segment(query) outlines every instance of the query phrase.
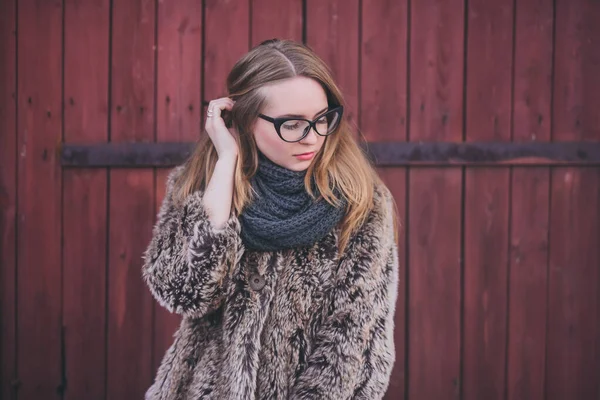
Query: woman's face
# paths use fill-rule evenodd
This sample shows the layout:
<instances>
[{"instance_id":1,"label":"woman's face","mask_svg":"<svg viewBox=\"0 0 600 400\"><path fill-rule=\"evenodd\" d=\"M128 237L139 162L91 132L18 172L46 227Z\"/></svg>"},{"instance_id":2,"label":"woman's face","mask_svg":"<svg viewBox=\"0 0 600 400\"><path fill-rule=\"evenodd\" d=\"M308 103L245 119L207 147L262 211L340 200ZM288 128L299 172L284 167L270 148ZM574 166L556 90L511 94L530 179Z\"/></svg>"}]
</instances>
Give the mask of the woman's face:
<instances>
[{"instance_id":1,"label":"woman's face","mask_svg":"<svg viewBox=\"0 0 600 400\"><path fill-rule=\"evenodd\" d=\"M285 117L290 116L313 120L320 114L327 110L328 105L326 93L318 82L310 78L298 76L269 85L262 88L266 97L266 106L260 113L272 118ZM278 135L273 123L257 117L253 131L258 149L271 161L285 168L295 171L302 171L307 169L323 145L325 137L318 135L313 129L299 142L291 143L283 141ZM282 133L285 128L281 126Z\"/></svg>"}]
</instances>

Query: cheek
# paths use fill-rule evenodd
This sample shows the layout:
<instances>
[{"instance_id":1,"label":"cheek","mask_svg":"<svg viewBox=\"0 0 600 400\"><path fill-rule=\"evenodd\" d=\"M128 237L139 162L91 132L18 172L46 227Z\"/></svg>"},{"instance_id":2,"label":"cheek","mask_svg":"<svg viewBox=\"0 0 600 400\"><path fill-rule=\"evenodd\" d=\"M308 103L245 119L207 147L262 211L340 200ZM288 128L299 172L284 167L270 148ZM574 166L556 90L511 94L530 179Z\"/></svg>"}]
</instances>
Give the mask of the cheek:
<instances>
[{"instance_id":1,"label":"cheek","mask_svg":"<svg viewBox=\"0 0 600 400\"><path fill-rule=\"evenodd\" d=\"M278 155L283 155L284 150L286 143L280 139L276 133L271 129L266 129L263 127L255 127L254 134L258 149L264 154L271 158Z\"/></svg>"}]
</instances>

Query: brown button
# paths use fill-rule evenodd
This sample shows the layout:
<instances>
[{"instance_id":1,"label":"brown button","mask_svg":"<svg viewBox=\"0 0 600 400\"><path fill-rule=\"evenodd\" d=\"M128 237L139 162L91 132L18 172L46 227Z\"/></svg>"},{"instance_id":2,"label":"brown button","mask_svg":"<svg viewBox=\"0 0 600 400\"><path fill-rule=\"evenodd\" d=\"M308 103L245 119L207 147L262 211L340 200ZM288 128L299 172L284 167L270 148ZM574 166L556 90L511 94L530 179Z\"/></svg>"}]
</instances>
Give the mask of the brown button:
<instances>
[{"instance_id":1,"label":"brown button","mask_svg":"<svg viewBox=\"0 0 600 400\"><path fill-rule=\"evenodd\" d=\"M256 291L260 291L265 285L266 282L264 277L258 274L252 274L250 278L249 283L252 289Z\"/></svg>"}]
</instances>

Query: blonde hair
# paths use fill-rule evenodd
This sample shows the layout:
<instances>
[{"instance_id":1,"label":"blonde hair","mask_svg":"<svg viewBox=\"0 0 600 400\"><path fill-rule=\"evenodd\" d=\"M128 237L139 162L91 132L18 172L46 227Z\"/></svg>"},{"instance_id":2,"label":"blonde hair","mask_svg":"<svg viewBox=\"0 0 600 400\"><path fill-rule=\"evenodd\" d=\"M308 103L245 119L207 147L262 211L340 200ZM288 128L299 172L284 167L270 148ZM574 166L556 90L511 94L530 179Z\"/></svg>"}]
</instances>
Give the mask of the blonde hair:
<instances>
[{"instance_id":1,"label":"blonde hair","mask_svg":"<svg viewBox=\"0 0 600 400\"><path fill-rule=\"evenodd\" d=\"M240 150L234 180L234 189L232 205L234 214L239 216L252 197L250 180L258 169L258 150L252 131L252 127L266 100L261 88L267 84L299 76L311 78L320 83L326 93L329 106L344 105L344 99L326 64L307 46L293 41L272 39L258 45L237 61L227 78L227 95L235 101L232 111L223 115L226 124L233 127L240 134L236 137ZM323 146L307 170L305 184L307 191L314 197L311 185L312 177L323 198L331 204L338 206L339 202L334 193L335 189L348 201L346 213L340 224L339 251L343 252L353 232L363 224L373 206L374 187L382 182L355 140L355 131L343 118L337 131L326 139ZM196 190L204 190L212 175L218 156L209 136L205 131L192 154L185 164L181 175L176 183L175 201L180 201Z\"/></svg>"}]
</instances>

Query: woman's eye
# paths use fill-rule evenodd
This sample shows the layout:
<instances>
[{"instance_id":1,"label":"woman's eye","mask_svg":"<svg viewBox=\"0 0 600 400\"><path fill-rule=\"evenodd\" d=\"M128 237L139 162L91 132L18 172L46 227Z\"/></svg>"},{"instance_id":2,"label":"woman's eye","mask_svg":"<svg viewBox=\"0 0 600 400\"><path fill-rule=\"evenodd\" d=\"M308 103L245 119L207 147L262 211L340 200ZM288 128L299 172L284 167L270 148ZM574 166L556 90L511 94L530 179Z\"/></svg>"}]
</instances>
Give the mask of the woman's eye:
<instances>
[{"instance_id":1,"label":"woman's eye","mask_svg":"<svg viewBox=\"0 0 600 400\"><path fill-rule=\"evenodd\" d=\"M283 127L286 129L290 130L294 130L299 128L299 123L297 122L293 122L295 123L287 123L283 124Z\"/></svg>"},{"instance_id":2,"label":"woman's eye","mask_svg":"<svg viewBox=\"0 0 600 400\"><path fill-rule=\"evenodd\" d=\"M325 117L320 118L317 122L317 124L327 124L327 118Z\"/></svg>"}]
</instances>

